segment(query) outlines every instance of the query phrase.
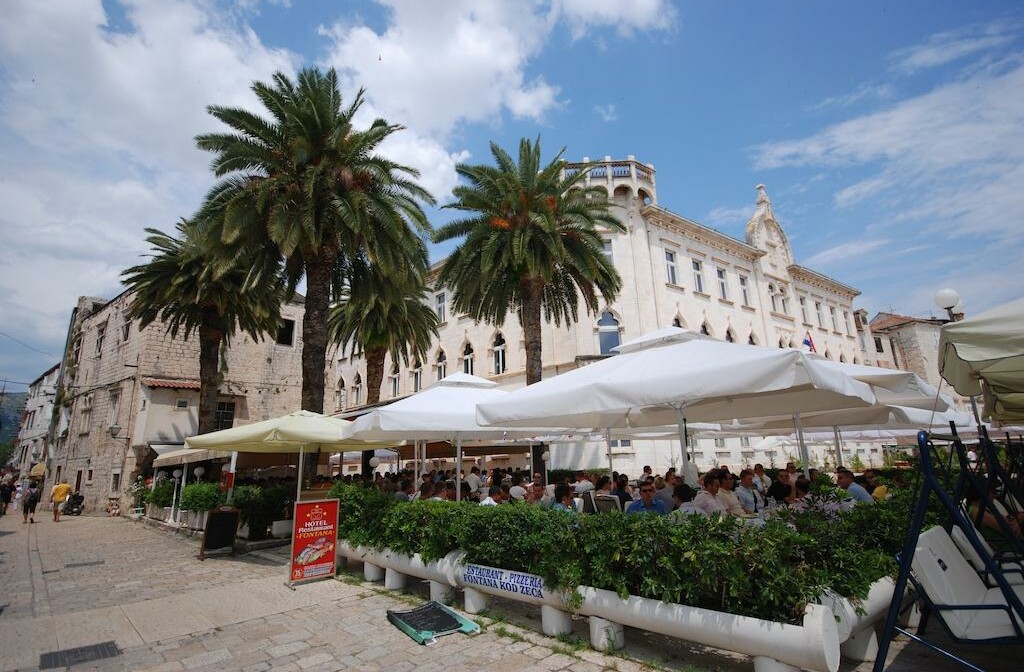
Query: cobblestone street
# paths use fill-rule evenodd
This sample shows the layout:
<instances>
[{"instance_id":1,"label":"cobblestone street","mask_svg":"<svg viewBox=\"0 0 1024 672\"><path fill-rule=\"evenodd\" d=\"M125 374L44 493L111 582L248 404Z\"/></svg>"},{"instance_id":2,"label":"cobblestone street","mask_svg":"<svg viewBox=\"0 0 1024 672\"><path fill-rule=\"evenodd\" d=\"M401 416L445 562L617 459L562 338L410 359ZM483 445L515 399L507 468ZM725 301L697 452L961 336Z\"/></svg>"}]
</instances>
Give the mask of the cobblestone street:
<instances>
[{"instance_id":1,"label":"cobblestone street","mask_svg":"<svg viewBox=\"0 0 1024 672\"><path fill-rule=\"evenodd\" d=\"M408 608L427 599L425 587L415 584L408 595L389 593L378 586L361 582L359 571L333 580L304 585L293 591L284 586L287 547L239 556L196 560L199 541L124 519L84 517L66 518L56 525L46 511L40 511L35 525L22 524L20 515L0 517L0 668L5 669L40 669L40 655L114 640L122 655L73 666L73 670L382 670L469 671L512 670L631 671L645 669L750 671L751 660L627 628L627 649L620 655L607 655L586 648L586 619L577 619L575 637L558 639L541 636L538 609L498 600L487 618L474 617L484 628L479 636L450 635L431 647L419 646L386 621L386 609ZM889 669L942 671L960 668L920 647L895 643ZM1012 670L1009 653L989 650L985 670ZM844 663L841 670L867 672L871 665Z\"/></svg>"}]
</instances>

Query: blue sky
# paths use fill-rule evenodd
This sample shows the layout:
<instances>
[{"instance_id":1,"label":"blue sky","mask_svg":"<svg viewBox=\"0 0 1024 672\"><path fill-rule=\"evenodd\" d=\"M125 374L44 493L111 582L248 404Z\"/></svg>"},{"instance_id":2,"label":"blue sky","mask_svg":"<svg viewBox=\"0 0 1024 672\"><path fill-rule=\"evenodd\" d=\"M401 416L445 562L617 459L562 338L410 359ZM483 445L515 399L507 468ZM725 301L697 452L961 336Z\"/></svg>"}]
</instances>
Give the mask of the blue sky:
<instances>
[{"instance_id":1,"label":"blue sky","mask_svg":"<svg viewBox=\"0 0 1024 672\"><path fill-rule=\"evenodd\" d=\"M170 230L178 218L190 215L211 183L207 157L193 147L193 136L216 127L204 110L208 103L256 107L248 83L309 65L338 67L348 95L365 85L368 115L380 115L409 127L385 148L390 155L423 171L423 182L442 202L450 196L456 162L487 162L490 140L511 149L521 137L540 135L549 156L565 145L569 159L634 156L656 166L659 205L740 238L753 208L756 184L764 182L799 262L861 289L860 307L922 315L935 311L930 298L940 286L957 287L969 315L1024 294L1024 282L1014 270L1024 251L1024 98L1024 11L1018 2L672 2L668 0L461 0L354 2L287 0L13 0L0 23L0 322L0 378L27 383L45 370L60 356L71 308L79 294L111 297L120 291L118 274L145 253L144 226ZM438 210L431 218L441 224L449 214Z\"/></svg>"}]
</instances>

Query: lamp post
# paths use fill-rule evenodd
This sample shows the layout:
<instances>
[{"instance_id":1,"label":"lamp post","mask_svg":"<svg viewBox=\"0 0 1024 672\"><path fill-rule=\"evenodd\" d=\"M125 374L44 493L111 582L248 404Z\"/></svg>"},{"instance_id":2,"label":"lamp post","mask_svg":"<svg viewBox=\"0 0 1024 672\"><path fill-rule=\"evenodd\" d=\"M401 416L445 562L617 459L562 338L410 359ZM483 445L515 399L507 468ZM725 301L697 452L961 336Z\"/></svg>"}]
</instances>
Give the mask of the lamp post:
<instances>
[{"instance_id":1,"label":"lamp post","mask_svg":"<svg viewBox=\"0 0 1024 672\"><path fill-rule=\"evenodd\" d=\"M175 484L172 500L172 510L171 517L175 524L178 522L178 518L177 505L178 501L179 487L183 473L182 469L175 469L172 474Z\"/></svg>"},{"instance_id":2,"label":"lamp post","mask_svg":"<svg viewBox=\"0 0 1024 672\"><path fill-rule=\"evenodd\" d=\"M541 454L541 459L544 465L544 481L545 485L549 484L549 468L548 463L550 458L550 454L547 450Z\"/></svg>"},{"instance_id":3,"label":"lamp post","mask_svg":"<svg viewBox=\"0 0 1024 672\"><path fill-rule=\"evenodd\" d=\"M372 470L370 475L371 479L375 474L375 470L380 464L380 459L375 456L370 458L368 462L369 466Z\"/></svg>"},{"instance_id":4,"label":"lamp post","mask_svg":"<svg viewBox=\"0 0 1024 672\"><path fill-rule=\"evenodd\" d=\"M942 288L936 292L934 299L936 306L947 312L950 321L959 321L963 319L964 314L960 296L956 290L951 288Z\"/></svg>"}]
</instances>

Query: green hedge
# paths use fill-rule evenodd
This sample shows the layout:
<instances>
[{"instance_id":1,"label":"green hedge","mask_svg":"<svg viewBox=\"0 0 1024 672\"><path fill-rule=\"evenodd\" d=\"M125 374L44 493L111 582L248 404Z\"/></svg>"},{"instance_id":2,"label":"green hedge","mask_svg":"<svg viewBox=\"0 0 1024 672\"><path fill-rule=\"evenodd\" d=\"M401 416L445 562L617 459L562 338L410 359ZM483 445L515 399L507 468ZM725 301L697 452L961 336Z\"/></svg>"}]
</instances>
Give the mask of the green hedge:
<instances>
[{"instance_id":1,"label":"green hedge","mask_svg":"<svg viewBox=\"0 0 1024 672\"><path fill-rule=\"evenodd\" d=\"M143 497L145 502L155 507L170 507L173 501L175 488L176 487L174 481L169 479L162 479L157 481L153 488L145 493Z\"/></svg>"},{"instance_id":2,"label":"green hedge","mask_svg":"<svg viewBox=\"0 0 1024 672\"><path fill-rule=\"evenodd\" d=\"M199 482L186 485L182 490L180 508L184 510L195 511L207 511L225 503L225 493L221 491L219 484L206 482Z\"/></svg>"},{"instance_id":3,"label":"green hedge","mask_svg":"<svg viewBox=\"0 0 1024 672\"><path fill-rule=\"evenodd\" d=\"M269 534L268 528L273 521L284 519L288 516L287 507L288 501L293 501L294 491L289 488L279 486L264 488L257 486L243 486L234 487L232 502L240 511L240 522L249 528L249 539L253 541L267 538Z\"/></svg>"},{"instance_id":4,"label":"green hedge","mask_svg":"<svg viewBox=\"0 0 1024 672\"><path fill-rule=\"evenodd\" d=\"M820 508L805 512L788 512L758 529L734 517L690 516L680 525L660 516L619 514L574 515L539 506L482 507L465 503L424 501L401 502L365 487L337 484L330 493L340 499L339 537L353 544L420 555L427 561L436 560L455 549L465 549L468 562L541 575L548 587L570 589L584 585L676 603L785 622L799 622L805 605L828 587L847 597L864 598L871 583L897 570L893 555L899 550L909 515L910 495L840 514L826 491L820 498Z\"/></svg>"}]
</instances>

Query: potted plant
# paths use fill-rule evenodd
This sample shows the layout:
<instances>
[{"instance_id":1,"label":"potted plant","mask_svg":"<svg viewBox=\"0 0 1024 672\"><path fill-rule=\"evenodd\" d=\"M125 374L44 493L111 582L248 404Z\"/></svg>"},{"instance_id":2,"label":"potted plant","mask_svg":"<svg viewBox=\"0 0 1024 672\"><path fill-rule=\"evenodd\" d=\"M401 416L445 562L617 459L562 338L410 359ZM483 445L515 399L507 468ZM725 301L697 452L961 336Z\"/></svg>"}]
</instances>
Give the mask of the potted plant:
<instances>
[{"instance_id":1,"label":"potted plant","mask_svg":"<svg viewBox=\"0 0 1024 672\"><path fill-rule=\"evenodd\" d=\"M270 525L274 521L280 519L290 495L289 488L280 487L238 486L234 492L233 503L239 508L241 525L239 535L253 541L267 539Z\"/></svg>"},{"instance_id":2,"label":"potted plant","mask_svg":"<svg viewBox=\"0 0 1024 672\"><path fill-rule=\"evenodd\" d=\"M156 482L151 490L147 491L144 496L144 500L147 505L147 516L161 520L168 520L170 509L174 497L175 483L169 479L161 479Z\"/></svg>"},{"instance_id":3,"label":"potted plant","mask_svg":"<svg viewBox=\"0 0 1024 672\"><path fill-rule=\"evenodd\" d=\"M219 484L206 482L197 482L186 485L181 492L181 509L190 512L188 520L189 527L193 529L204 529L207 516L209 511L223 503L224 495L220 489Z\"/></svg>"}]
</instances>

